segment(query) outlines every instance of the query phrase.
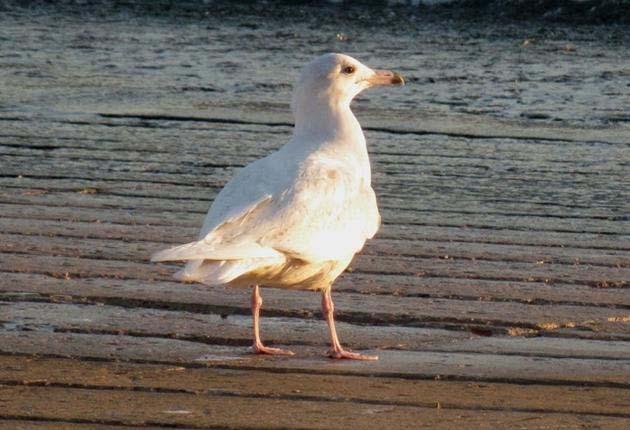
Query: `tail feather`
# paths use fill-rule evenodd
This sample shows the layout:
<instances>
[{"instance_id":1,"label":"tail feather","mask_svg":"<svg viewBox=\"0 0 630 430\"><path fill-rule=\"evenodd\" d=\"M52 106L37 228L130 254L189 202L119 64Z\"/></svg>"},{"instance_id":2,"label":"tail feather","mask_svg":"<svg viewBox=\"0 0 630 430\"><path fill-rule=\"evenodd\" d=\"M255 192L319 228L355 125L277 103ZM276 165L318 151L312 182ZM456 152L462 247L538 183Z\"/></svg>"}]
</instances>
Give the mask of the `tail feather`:
<instances>
[{"instance_id":1,"label":"tail feather","mask_svg":"<svg viewBox=\"0 0 630 430\"><path fill-rule=\"evenodd\" d=\"M170 248L156 253L151 256L151 262L187 260L235 260L267 258L275 258L284 257L281 253L272 248L266 247L254 242L248 242L232 244L211 243L202 240Z\"/></svg>"}]
</instances>

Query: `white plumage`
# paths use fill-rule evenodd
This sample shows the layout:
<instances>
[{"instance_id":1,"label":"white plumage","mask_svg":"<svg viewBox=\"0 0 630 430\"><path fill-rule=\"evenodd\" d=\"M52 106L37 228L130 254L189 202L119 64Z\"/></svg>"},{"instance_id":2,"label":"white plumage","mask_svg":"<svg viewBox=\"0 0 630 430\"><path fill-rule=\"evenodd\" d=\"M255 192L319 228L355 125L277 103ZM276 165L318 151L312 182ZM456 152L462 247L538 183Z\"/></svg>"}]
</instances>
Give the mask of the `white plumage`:
<instances>
[{"instance_id":1,"label":"white plumage","mask_svg":"<svg viewBox=\"0 0 630 430\"><path fill-rule=\"evenodd\" d=\"M162 251L152 256L152 261L187 260L186 266L176 274L177 279L200 282L209 285L226 284L233 286L261 286L329 291L333 282L349 264L353 257L378 230L380 219L374 192L371 186L371 170L364 135L358 122L350 109L350 101L362 90L374 85L403 84L402 77L390 72L375 71L348 56L340 54L325 54L305 67L295 89L292 104L296 127L291 140L276 152L245 167L218 194L207 215L197 241Z\"/></svg>"}]
</instances>

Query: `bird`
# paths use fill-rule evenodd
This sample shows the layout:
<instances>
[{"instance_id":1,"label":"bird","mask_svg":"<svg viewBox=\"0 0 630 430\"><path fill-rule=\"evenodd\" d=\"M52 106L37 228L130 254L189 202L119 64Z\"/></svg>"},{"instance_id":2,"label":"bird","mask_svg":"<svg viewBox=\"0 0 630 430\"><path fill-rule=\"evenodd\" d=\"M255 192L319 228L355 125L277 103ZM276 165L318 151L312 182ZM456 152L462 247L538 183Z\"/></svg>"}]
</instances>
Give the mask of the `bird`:
<instances>
[{"instance_id":1,"label":"bird","mask_svg":"<svg viewBox=\"0 0 630 430\"><path fill-rule=\"evenodd\" d=\"M372 87L405 85L401 74L386 70L374 70L348 55L337 53L329 53L316 57L302 69L293 91L291 107L295 122L292 136L286 144L276 151L244 167L224 186L211 205L196 241L157 252L150 258L153 262L186 261L185 266L173 276L180 281L197 282L207 285L251 288L251 306L253 321L253 352L258 354L295 355L292 351L263 345L260 334L261 287L319 291L321 295L322 312L327 322L331 346L328 356L337 359L376 360L377 356L362 354L342 347L336 331L331 290L333 282L350 264L355 254L376 234L381 222L376 196L371 184L371 167L364 133L350 106L352 100L362 91Z\"/></svg>"}]
</instances>

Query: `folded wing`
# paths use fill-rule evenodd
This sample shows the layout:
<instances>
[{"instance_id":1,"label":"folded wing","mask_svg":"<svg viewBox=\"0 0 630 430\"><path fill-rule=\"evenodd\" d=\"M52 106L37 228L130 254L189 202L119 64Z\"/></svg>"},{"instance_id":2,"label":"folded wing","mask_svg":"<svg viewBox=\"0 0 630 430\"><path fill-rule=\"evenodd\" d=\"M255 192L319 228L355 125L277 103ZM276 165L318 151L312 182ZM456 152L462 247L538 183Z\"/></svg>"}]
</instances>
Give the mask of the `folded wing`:
<instances>
[{"instance_id":1,"label":"folded wing","mask_svg":"<svg viewBox=\"0 0 630 430\"><path fill-rule=\"evenodd\" d=\"M159 252L152 257L152 261L183 260L219 260L229 262L239 260L248 262L241 267L250 267L254 261L262 264L285 261L285 257L312 262L345 259L359 251L367 238L372 237L377 230L380 220L373 191L370 186L351 173L345 173L344 165L335 159L321 159L305 160L294 179L286 182L292 185L265 196L236 214L232 211L231 216L206 233L201 240Z\"/></svg>"}]
</instances>

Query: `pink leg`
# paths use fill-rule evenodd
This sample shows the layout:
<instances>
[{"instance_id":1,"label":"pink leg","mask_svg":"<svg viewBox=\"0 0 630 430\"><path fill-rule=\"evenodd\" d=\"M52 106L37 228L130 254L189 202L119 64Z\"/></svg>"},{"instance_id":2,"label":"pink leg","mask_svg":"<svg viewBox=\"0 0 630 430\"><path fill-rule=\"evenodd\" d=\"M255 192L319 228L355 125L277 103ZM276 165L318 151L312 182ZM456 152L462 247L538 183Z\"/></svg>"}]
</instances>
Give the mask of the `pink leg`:
<instances>
[{"instance_id":1,"label":"pink leg","mask_svg":"<svg viewBox=\"0 0 630 430\"><path fill-rule=\"evenodd\" d=\"M273 348L264 346L260 338L259 324L260 316L260 311L263 302L260 294L258 285L254 285L252 293L252 304L253 323L254 341L252 347L254 353L259 354L282 355L294 355L293 351L278 349L280 348Z\"/></svg>"},{"instance_id":2,"label":"pink leg","mask_svg":"<svg viewBox=\"0 0 630 430\"><path fill-rule=\"evenodd\" d=\"M331 296L330 288L323 292L322 301L322 310L328 324L332 347L329 353L331 358L342 359L373 360L378 360L378 356L364 355L346 350L343 349L338 339L334 322L334 305Z\"/></svg>"}]
</instances>

